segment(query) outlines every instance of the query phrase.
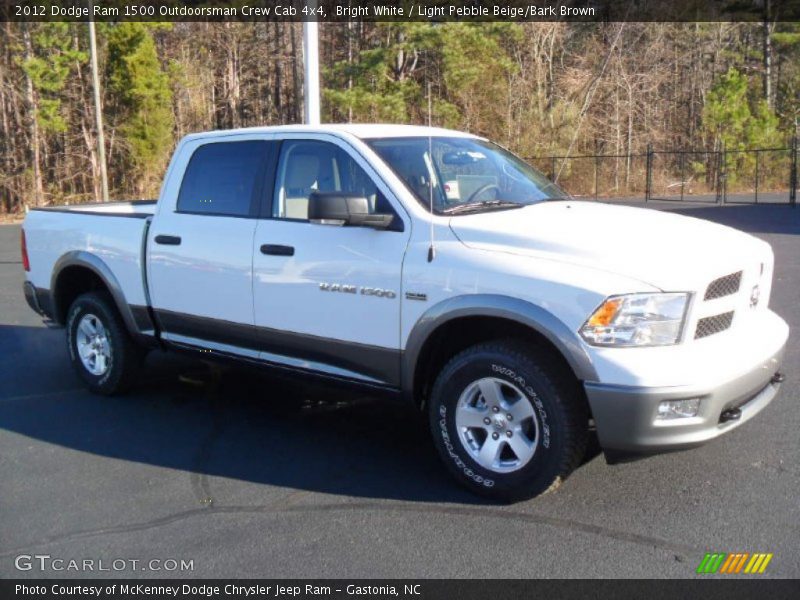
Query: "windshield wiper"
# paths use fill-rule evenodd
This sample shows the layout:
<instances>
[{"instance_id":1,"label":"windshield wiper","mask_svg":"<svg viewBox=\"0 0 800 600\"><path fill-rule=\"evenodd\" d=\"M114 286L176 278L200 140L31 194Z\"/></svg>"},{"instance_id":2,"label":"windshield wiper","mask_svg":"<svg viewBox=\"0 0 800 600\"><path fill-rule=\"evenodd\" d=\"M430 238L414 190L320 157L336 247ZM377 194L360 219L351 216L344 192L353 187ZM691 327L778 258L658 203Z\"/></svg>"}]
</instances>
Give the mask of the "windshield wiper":
<instances>
[{"instance_id":1,"label":"windshield wiper","mask_svg":"<svg viewBox=\"0 0 800 600\"><path fill-rule=\"evenodd\" d=\"M471 202L442 209L442 214L460 214L472 212L480 212L484 210L491 210L517 208L525 207L525 204L517 202L502 200L485 200L487 201Z\"/></svg>"}]
</instances>

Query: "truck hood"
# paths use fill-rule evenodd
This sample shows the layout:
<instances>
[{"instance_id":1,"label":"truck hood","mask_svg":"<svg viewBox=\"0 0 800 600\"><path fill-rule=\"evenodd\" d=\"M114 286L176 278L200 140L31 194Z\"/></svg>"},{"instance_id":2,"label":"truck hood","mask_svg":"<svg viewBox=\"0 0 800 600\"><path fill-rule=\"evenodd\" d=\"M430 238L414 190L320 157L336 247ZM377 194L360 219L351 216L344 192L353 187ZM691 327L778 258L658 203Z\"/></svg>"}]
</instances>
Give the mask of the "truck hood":
<instances>
[{"instance_id":1,"label":"truck hood","mask_svg":"<svg viewBox=\"0 0 800 600\"><path fill-rule=\"evenodd\" d=\"M754 237L734 229L699 219L654 210L577 201L541 202L524 208L451 217L450 226L455 235L468 247L529 257L565 262L611 272L637 280L665 291L690 291L699 289L713 279L741 269L770 255L769 245Z\"/></svg>"}]
</instances>

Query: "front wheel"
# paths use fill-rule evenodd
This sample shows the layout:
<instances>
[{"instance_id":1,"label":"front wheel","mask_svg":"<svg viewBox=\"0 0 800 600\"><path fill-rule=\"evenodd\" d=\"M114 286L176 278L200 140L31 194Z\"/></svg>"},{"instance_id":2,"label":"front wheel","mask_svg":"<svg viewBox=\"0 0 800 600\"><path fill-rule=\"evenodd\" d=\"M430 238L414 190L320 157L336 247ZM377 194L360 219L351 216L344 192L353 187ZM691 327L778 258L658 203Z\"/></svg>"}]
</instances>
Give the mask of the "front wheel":
<instances>
[{"instance_id":1,"label":"front wheel","mask_svg":"<svg viewBox=\"0 0 800 600\"><path fill-rule=\"evenodd\" d=\"M131 339L111 299L106 293L90 292L81 295L74 301L69 310L66 324L68 349L74 369L92 392L104 395L110 395L127 391L133 382L142 362L143 352Z\"/></svg>"},{"instance_id":2,"label":"front wheel","mask_svg":"<svg viewBox=\"0 0 800 600\"><path fill-rule=\"evenodd\" d=\"M436 446L446 465L460 483L475 493L502 501L514 501L532 497L556 488L579 463L583 456L588 434L588 413L577 382L557 363L544 354L515 341L500 341L476 345L455 356L441 371L434 384L429 405L430 425Z\"/></svg>"}]
</instances>

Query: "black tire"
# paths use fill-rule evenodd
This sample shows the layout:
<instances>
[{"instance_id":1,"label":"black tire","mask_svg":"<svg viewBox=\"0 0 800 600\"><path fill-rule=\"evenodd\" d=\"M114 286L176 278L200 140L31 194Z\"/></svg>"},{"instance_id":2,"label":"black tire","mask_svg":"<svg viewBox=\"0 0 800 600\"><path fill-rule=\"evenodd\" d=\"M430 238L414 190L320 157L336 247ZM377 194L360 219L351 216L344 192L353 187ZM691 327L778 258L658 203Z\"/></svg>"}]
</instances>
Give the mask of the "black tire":
<instances>
[{"instance_id":1,"label":"black tire","mask_svg":"<svg viewBox=\"0 0 800 600\"><path fill-rule=\"evenodd\" d=\"M554 490L579 465L585 451L588 435L588 410L578 382L558 363L542 352L513 340L502 340L475 345L463 351L450 360L440 372L434 384L429 404L429 422L436 447L448 469L461 484L474 493L502 502L523 500ZM528 433L518 431L534 451L525 463L517 458L518 468L514 466L516 455L511 451L510 440L503 440L503 435L514 436L512 425L523 427L521 422L508 425L510 431L504 431L503 409L499 410L497 425L482 391L478 393L479 403L480 416L486 424L486 441L497 432L502 450L490 469L482 466L469 450L467 444L471 444L473 454L480 452L476 445L481 434L479 426L473 429L456 426L456 410L464 393L467 398L479 381L488 382L518 399L530 402L529 407L519 406L532 414L525 421ZM496 472L504 456L508 457L506 469L517 469L512 471ZM506 396L501 395L501 406L518 406L506 404ZM462 435L474 437L463 441Z\"/></svg>"},{"instance_id":2,"label":"black tire","mask_svg":"<svg viewBox=\"0 0 800 600\"><path fill-rule=\"evenodd\" d=\"M103 292L91 292L80 295L70 306L66 323L67 343L71 362L75 371L93 393L104 395L111 395L124 393L131 387L140 369L144 352L131 338L110 296ZM104 331L109 355L106 361L106 367L102 373L96 374L89 370L79 355L79 340L82 339L78 329L82 321L87 315L96 317Z\"/></svg>"}]
</instances>

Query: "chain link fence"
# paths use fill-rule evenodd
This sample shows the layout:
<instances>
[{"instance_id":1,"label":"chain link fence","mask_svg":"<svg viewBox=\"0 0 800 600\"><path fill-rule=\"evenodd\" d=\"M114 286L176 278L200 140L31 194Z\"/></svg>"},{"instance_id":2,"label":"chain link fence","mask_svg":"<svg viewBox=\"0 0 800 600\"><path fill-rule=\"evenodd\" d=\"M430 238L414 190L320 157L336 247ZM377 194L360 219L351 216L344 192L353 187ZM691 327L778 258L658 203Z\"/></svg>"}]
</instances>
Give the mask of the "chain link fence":
<instances>
[{"instance_id":1,"label":"chain link fence","mask_svg":"<svg viewBox=\"0 0 800 600\"><path fill-rule=\"evenodd\" d=\"M654 150L650 145L645 153L633 154L598 154L566 157L562 156L532 157L527 160L576 197L603 199L613 198L695 202L711 202L719 204L748 204L755 203L796 205L798 181L798 140L794 138L789 148L768 148L733 150L720 149Z\"/></svg>"}]
</instances>

